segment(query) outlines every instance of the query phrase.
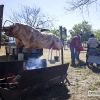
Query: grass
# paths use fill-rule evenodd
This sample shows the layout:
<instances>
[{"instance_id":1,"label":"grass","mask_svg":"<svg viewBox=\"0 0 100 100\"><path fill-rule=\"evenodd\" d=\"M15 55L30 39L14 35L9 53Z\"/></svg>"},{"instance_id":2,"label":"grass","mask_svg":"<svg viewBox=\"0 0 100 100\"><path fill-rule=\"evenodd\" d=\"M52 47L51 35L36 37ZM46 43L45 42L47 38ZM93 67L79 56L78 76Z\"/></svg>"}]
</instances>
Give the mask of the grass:
<instances>
[{"instance_id":1,"label":"grass","mask_svg":"<svg viewBox=\"0 0 100 100\"><path fill-rule=\"evenodd\" d=\"M42 96L42 94L37 97L33 98L33 97L28 100L100 100L100 96L98 97L88 97L88 91L91 90L100 90L100 72L98 73L97 73L87 66L85 64L85 55L86 57L85 53L81 53L80 56L80 61L76 61L76 65L75 66L71 66L70 63L70 53L69 48L68 50L64 50L64 63L65 63L69 62L68 75L68 79L71 85L69 86L67 82L64 87L60 86L56 86L51 88L48 90L47 89L45 94L44 92ZM48 60L48 54L49 50L45 49L42 51L44 52L42 57L41 55L41 58L46 59L47 59L47 65L48 67L57 65L62 64L61 61L61 55L60 57L60 61L58 62L53 63L55 64L50 64L50 62ZM0 61L4 61L6 59L1 56L4 56L5 54L5 50L3 46L1 50L0 48L0 53L1 57L0 57ZM55 55L56 55L56 51L53 51L53 60ZM1 58L2 57L2 60ZM97 69L97 66L96 67Z\"/></svg>"}]
</instances>

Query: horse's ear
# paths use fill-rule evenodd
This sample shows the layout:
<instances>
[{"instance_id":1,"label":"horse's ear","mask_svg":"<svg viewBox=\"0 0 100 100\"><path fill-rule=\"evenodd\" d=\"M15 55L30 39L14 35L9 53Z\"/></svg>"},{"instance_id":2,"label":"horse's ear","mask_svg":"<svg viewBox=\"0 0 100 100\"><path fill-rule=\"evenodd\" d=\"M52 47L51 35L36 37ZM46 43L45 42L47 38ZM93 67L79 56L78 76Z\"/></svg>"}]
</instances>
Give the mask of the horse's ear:
<instances>
[{"instance_id":1,"label":"horse's ear","mask_svg":"<svg viewBox=\"0 0 100 100\"><path fill-rule=\"evenodd\" d=\"M13 26L17 28L18 30L20 26L20 23L14 23Z\"/></svg>"},{"instance_id":2,"label":"horse's ear","mask_svg":"<svg viewBox=\"0 0 100 100\"><path fill-rule=\"evenodd\" d=\"M15 23L12 25L19 25L19 23Z\"/></svg>"}]
</instances>

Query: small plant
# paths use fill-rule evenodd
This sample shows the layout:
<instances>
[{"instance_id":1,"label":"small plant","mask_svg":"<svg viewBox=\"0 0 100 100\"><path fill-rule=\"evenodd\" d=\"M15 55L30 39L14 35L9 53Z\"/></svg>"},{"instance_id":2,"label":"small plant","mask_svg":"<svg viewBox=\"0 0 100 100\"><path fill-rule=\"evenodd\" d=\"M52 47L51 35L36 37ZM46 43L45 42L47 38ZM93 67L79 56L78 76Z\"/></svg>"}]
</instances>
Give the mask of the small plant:
<instances>
[{"instance_id":1,"label":"small plant","mask_svg":"<svg viewBox=\"0 0 100 100\"><path fill-rule=\"evenodd\" d=\"M97 85L96 87L96 83L92 83L89 88L89 90L98 90Z\"/></svg>"}]
</instances>

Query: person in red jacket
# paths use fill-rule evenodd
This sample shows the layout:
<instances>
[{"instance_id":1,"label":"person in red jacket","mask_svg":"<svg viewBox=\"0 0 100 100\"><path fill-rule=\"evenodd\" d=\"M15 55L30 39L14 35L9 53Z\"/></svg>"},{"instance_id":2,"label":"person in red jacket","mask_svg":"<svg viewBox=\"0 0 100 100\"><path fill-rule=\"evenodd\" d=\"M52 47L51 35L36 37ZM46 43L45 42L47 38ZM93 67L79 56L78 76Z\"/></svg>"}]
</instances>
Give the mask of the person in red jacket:
<instances>
[{"instance_id":1,"label":"person in red jacket","mask_svg":"<svg viewBox=\"0 0 100 100\"><path fill-rule=\"evenodd\" d=\"M78 58L79 57L79 53L81 52L77 52L77 56L76 57L75 48L81 45L81 40L83 35L81 34L79 34L75 36L71 39L70 43L70 47L71 57L71 62L74 63L75 62L75 58Z\"/></svg>"}]
</instances>

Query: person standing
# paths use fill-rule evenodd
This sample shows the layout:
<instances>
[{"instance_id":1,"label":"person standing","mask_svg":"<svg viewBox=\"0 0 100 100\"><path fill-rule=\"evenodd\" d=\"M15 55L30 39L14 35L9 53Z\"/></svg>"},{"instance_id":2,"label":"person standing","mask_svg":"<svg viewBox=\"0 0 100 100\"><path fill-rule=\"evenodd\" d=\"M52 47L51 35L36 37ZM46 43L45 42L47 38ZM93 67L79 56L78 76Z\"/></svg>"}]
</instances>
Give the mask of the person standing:
<instances>
[{"instance_id":1,"label":"person standing","mask_svg":"<svg viewBox=\"0 0 100 100\"><path fill-rule=\"evenodd\" d=\"M91 49L95 49L98 45L98 41L94 36L94 34L90 34L90 38L88 39L87 44L90 50Z\"/></svg>"},{"instance_id":2,"label":"person standing","mask_svg":"<svg viewBox=\"0 0 100 100\"><path fill-rule=\"evenodd\" d=\"M81 46L81 40L83 35L81 34L79 34L75 36L71 39L70 43L70 47L71 57L71 62L74 63L75 63L75 58L78 58L79 57L79 53L81 52L76 52L75 49L76 47ZM76 53L77 53L77 54L76 55Z\"/></svg>"},{"instance_id":3,"label":"person standing","mask_svg":"<svg viewBox=\"0 0 100 100\"><path fill-rule=\"evenodd\" d=\"M90 36L87 42L87 48L88 46L86 58L86 64L87 62L88 56L93 54L97 52L96 47L97 47L99 42L98 41L94 36L94 34L90 34Z\"/></svg>"}]
</instances>

